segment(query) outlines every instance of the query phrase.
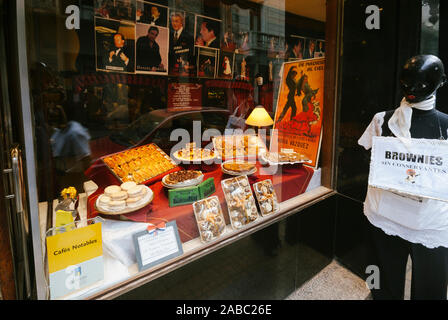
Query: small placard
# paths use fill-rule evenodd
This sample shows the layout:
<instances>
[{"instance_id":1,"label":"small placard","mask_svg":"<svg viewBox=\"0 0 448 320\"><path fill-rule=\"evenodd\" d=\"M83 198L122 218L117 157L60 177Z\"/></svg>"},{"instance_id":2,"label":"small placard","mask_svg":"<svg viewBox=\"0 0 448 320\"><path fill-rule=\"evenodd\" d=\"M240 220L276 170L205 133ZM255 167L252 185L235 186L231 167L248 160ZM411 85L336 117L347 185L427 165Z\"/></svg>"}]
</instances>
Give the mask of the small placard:
<instances>
[{"instance_id":1,"label":"small placard","mask_svg":"<svg viewBox=\"0 0 448 320\"><path fill-rule=\"evenodd\" d=\"M168 191L169 199L169 206L171 207L183 205L188 204L190 204L201 199L198 186L192 186L194 187L190 187L171 189Z\"/></svg>"},{"instance_id":2,"label":"small placard","mask_svg":"<svg viewBox=\"0 0 448 320\"><path fill-rule=\"evenodd\" d=\"M51 299L56 299L66 295L102 280L104 276L103 255L102 240L101 223L96 223L85 227L46 237L48 264L49 280Z\"/></svg>"},{"instance_id":3,"label":"small placard","mask_svg":"<svg viewBox=\"0 0 448 320\"><path fill-rule=\"evenodd\" d=\"M139 271L145 270L159 264L181 255L183 254L182 246L179 235L177 226L175 221L171 221L166 224L164 228L151 230L152 231L143 231L133 235L134 243L136 251L136 256L139 268Z\"/></svg>"},{"instance_id":4,"label":"small placard","mask_svg":"<svg viewBox=\"0 0 448 320\"><path fill-rule=\"evenodd\" d=\"M214 193L216 191L214 182L214 178L209 178L200 184L199 185L199 190L200 198L203 199L208 197Z\"/></svg>"},{"instance_id":5,"label":"small placard","mask_svg":"<svg viewBox=\"0 0 448 320\"><path fill-rule=\"evenodd\" d=\"M398 138L390 137L373 137L369 178L369 185L373 187L379 188L408 195L445 201L448 201L448 141L444 140L422 139L411 139L410 143L407 147Z\"/></svg>"}]
</instances>

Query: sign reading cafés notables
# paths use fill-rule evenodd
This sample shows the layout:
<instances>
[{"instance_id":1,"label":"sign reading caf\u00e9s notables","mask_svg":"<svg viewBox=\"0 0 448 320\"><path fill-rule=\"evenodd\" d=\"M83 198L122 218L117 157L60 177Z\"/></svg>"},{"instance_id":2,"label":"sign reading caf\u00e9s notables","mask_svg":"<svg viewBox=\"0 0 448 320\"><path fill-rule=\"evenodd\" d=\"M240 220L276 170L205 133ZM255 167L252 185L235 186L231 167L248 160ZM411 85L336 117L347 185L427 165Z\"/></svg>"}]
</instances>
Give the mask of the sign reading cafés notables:
<instances>
[{"instance_id":1,"label":"sign reading caf\u00e9s notables","mask_svg":"<svg viewBox=\"0 0 448 320\"><path fill-rule=\"evenodd\" d=\"M420 139L411 139L411 143L407 146L397 138L391 137L373 137L372 157L370 166L369 185L375 187L411 195L440 200L448 201L448 141L442 140Z\"/></svg>"}]
</instances>

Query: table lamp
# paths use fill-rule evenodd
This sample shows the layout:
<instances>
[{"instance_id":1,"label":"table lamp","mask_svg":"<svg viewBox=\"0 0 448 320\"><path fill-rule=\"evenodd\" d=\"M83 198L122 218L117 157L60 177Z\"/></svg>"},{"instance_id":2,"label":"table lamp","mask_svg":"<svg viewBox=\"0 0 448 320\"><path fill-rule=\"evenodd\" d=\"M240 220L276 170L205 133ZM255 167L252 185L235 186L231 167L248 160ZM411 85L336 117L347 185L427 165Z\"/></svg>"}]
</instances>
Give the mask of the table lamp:
<instances>
[{"instance_id":1,"label":"table lamp","mask_svg":"<svg viewBox=\"0 0 448 320\"><path fill-rule=\"evenodd\" d=\"M258 127L270 126L274 123L272 119L268 113L262 105L257 105L253 110L245 122L248 125ZM258 131L257 129L257 133L258 135Z\"/></svg>"}]
</instances>

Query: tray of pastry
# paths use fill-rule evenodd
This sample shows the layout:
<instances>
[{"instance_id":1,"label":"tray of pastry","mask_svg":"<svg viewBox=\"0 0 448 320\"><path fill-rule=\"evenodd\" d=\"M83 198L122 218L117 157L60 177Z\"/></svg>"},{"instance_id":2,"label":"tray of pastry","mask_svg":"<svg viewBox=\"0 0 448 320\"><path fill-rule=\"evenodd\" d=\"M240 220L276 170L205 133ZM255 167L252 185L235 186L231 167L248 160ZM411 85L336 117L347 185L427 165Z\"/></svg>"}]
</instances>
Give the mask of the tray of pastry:
<instances>
[{"instance_id":1,"label":"tray of pastry","mask_svg":"<svg viewBox=\"0 0 448 320\"><path fill-rule=\"evenodd\" d=\"M260 154L266 152L266 146L260 137L255 135L225 135L223 136L217 136L212 139L215 152L216 152L218 157L222 159L226 159L242 157L255 157Z\"/></svg>"},{"instance_id":2,"label":"tray of pastry","mask_svg":"<svg viewBox=\"0 0 448 320\"><path fill-rule=\"evenodd\" d=\"M144 146L137 147L103 157L102 160L113 174L120 182L133 181L139 184L145 184L154 178L176 168L177 164L161 149L155 144L152 143Z\"/></svg>"},{"instance_id":3,"label":"tray of pastry","mask_svg":"<svg viewBox=\"0 0 448 320\"><path fill-rule=\"evenodd\" d=\"M203 180L204 176L202 172L198 170L181 170L170 173L166 175L162 178L162 186L169 188L180 188L198 185Z\"/></svg>"},{"instance_id":4,"label":"tray of pastry","mask_svg":"<svg viewBox=\"0 0 448 320\"><path fill-rule=\"evenodd\" d=\"M220 236L225 232L225 227L226 225L221 207L219 200L217 196L211 196L213 197L206 198L193 203L193 208L197 225L199 230L200 236L202 242L209 242L214 240Z\"/></svg>"},{"instance_id":5,"label":"tray of pastry","mask_svg":"<svg viewBox=\"0 0 448 320\"><path fill-rule=\"evenodd\" d=\"M282 151L280 152L265 152L261 154L261 162L269 163L271 165L282 165L286 164L307 163L311 163L313 162L304 155L293 151Z\"/></svg>"},{"instance_id":6,"label":"tray of pastry","mask_svg":"<svg viewBox=\"0 0 448 320\"><path fill-rule=\"evenodd\" d=\"M232 228L236 231L253 222L258 218L258 211L256 205L247 176L238 176L238 177L222 180L221 182L227 205Z\"/></svg>"},{"instance_id":7,"label":"tray of pastry","mask_svg":"<svg viewBox=\"0 0 448 320\"><path fill-rule=\"evenodd\" d=\"M223 162L221 165L222 171L227 174L236 176L243 175L249 175L254 174L257 170L255 163L250 162L242 160L234 159Z\"/></svg>"},{"instance_id":8,"label":"tray of pastry","mask_svg":"<svg viewBox=\"0 0 448 320\"><path fill-rule=\"evenodd\" d=\"M271 180L267 179L253 184L253 189L259 205L262 216L269 215L278 212L280 207L278 201L278 199Z\"/></svg>"},{"instance_id":9,"label":"tray of pastry","mask_svg":"<svg viewBox=\"0 0 448 320\"><path fill-rule=\"evenodd\" d=\"M210 161L216 158L216 154L214 150L206 148L198 148L195 143L189 143L183 148L174 152L172 157L181 162L197 162Z\"/></svg>"},{"instance_id":10,"label":"tray of pastry","mask_svg":"<svg viewBox=\"0 0 448 320\"><path fill-rule=\"evenodd\" d=\"M110 215L118 215L130 213L140 209L148 205L154 199L154 195L151 189L144 185L139 185L131 181L122 183L121 185L112 185L105 188L103 193L96 199L95 206L100 213Z\"/></svg>"}]
</instances>

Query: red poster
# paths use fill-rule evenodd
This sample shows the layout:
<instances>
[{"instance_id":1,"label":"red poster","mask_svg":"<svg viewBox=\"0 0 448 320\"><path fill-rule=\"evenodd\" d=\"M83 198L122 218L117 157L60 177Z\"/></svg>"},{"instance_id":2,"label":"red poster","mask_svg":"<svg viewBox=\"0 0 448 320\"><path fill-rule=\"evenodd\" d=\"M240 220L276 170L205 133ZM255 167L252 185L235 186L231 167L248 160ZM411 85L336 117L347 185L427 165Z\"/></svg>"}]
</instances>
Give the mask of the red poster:
<instances>
[{"instance_id":1,"label":"red poster","mask_svg":"<svg viewBox=\"0 0 448 320\"><path fill-rule=\"evenodd\" d=\"M168 103L167 107L168 111L179 111L194 110L198 110L202 109L202 85L194 83L170 83L168 86Z\"/></svg>"}]
</instances>

